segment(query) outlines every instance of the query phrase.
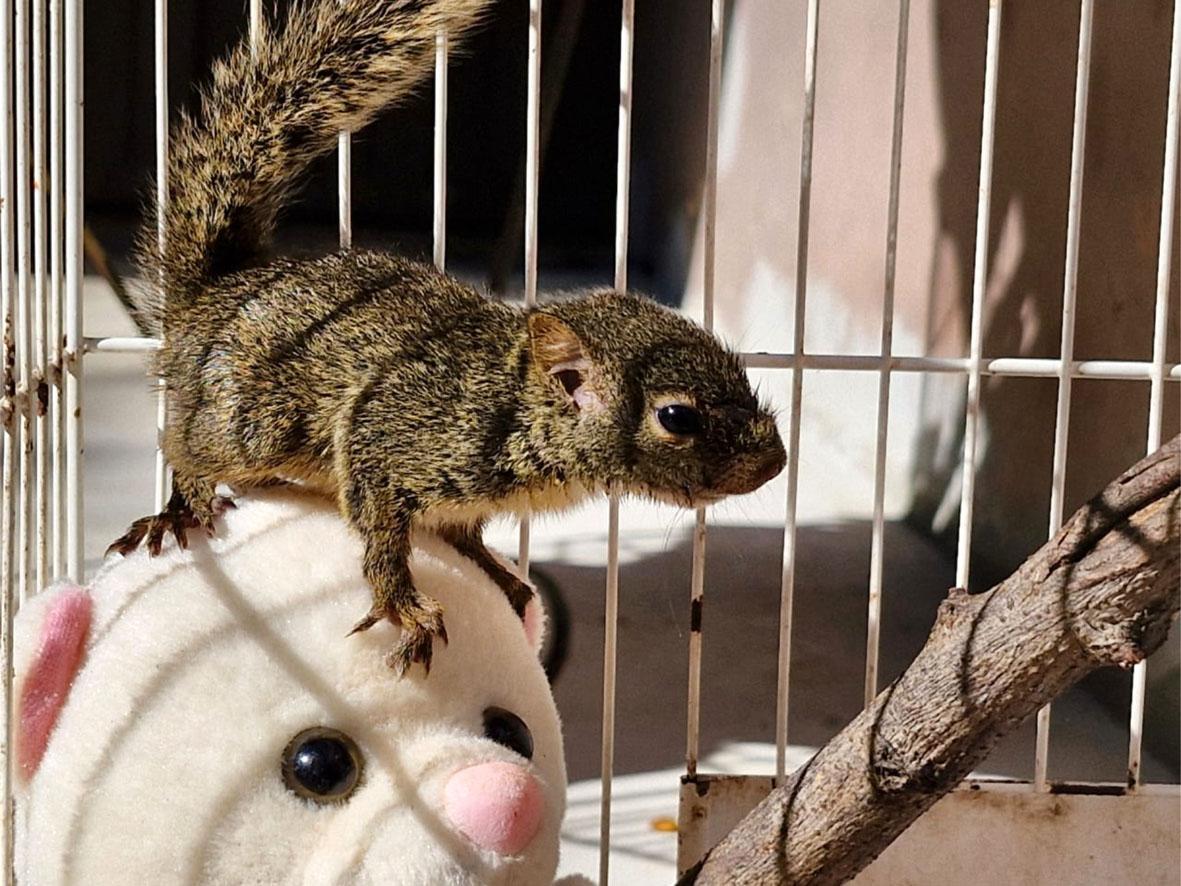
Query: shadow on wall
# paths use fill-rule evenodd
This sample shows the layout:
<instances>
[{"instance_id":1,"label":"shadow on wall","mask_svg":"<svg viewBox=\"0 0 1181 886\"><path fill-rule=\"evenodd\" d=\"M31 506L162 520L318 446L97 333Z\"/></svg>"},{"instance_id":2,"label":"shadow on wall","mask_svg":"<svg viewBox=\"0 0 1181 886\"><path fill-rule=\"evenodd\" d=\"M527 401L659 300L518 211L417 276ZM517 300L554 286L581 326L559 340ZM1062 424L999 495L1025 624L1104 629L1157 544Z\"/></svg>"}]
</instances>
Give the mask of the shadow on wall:
<instances>
[{"instance_id":1,"label":"shadow on wall","mask_svg":"<svg viewBox=\"0 0 1181 886\"><path fill-rule=\"evenodd\" d=\"M1096 4L1081 215L1074 358L1150 360L1152 351L1172 3L1149 2L1132 4ZM1002 20L983 356L1059 357L1079 8L1077 0L1055 0L1047 4L1006 4ZM966 354L970 328L986 21L979 4L945 0L936 9L937 82L945 150L937 185L939 229L931 276L927 334L928 354ZM983 381L973 545L982 583L1008 572L1047 537L1057 386L1055 379L993 378ZM1072 392L1065 516L1146 452L1149 391L1147 382L1074 380ZM963 380L955 380L958 396L949 398L946 379L926 380L920 438L915 455L913 522L953 538L958 515L964 406ZM1174 248L1170 279L1167 361L1178 361L1178 250ZM1178 432L1177 386L1165 390L1164 440Z\"/></svg>"},{"instance_id":2,"label":"shadow on wall","mask_svg":"<svg viewBox=\"0 0 1181 886\"><path fill-rule=\"evenodd\" d=\"M1095 5L1081 213L1074 358L1151 360L1157 271L1172 4L1164 2ZM1073 0L1005 5L1002 25L983 351L985 356L1057 357L1060 353L1079 4ZM932 267L927 335L928 353L966 353L970 322L986 20L976 4L947 0L937 5L936 53L945 153L937 184L939 234ZM973 543L974 586L984 587L1010 571L1047 536L1058 384L1050 379L990 378L983 383ZM1146 452L1149 393L1147 382L1075 380L1072 386L1064 517ZM924 379L923 417L915 452L912 522L950 541L957 531L964 407L963 381L949 397L948 379ZM1148 728L1160 751L1175 759L1180 642L1173 636L1149 663ZM1127 717L1129 691L1127 675L1101 671L1086 684L1117 718ZM1175 222L1169 281L1166 361L1178 362L1178 233ZM1164 393L1163 440L1178 432L1178 387L1168 383Z\"/></svg>"}]
</instances>

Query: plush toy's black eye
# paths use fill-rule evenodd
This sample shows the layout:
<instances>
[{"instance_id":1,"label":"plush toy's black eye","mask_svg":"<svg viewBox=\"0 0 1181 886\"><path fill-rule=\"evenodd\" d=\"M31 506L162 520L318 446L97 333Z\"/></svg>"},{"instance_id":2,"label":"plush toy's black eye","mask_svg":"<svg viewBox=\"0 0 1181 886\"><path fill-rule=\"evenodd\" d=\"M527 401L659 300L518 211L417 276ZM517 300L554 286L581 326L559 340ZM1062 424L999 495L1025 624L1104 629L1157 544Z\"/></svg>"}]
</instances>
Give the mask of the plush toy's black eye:
<instances>
[{"instance_id":1,"label":"plush toy's black eye","mask_svg":"<svg viewBox=\"0 0 1181 886\"><path fill-rule=\"evenodd\" d=\"M497 707L489 707L484 712L484 731L487 738L506 747L527 759L531 759L533 755L533 739L529 729L522 719L510 711Z\"/></svg>"},{"instance_id":2,"label":"plush toy's black eye","mask_svg":"<svg viewBox=\"0 0 1181 886\"><path fill-rule=\"evenodd\" d=\"M345 733L326 727L314 727L302 731L294 736L284 750L281 765L282 777L287 788L299 796L323 804L342 802L350 796L360 781L363 767L363 758L355 742Z\"/></svg>"},{"instance_id":3,"label":"plush toy's black eye","mask_svg":"<svg viewBox=\"0 0 1181 886\"><path fill-rule=\"evenodd\" d=\"M693 407L683 404L675 403L661 407L657 412L657 418L662 427L671 434L682 436L697 434L702 430L703 424L701 413Z\"/></svg>"}]
</instances>

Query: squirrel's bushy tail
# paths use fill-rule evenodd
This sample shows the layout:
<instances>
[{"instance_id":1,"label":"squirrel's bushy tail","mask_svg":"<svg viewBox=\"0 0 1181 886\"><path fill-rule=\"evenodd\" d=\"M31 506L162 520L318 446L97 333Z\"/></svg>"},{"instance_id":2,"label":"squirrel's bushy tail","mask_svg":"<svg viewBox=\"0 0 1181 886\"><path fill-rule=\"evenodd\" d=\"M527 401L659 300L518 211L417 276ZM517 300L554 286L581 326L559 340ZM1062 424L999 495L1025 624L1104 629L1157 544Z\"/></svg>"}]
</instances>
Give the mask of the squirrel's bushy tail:
<instances>
[{"instance_id":1,"label":"squirrel's bushy tail","mask_svg":"<svg viewBox=\"0 0 1181 886\"><path fill-rule=\"evenodd\" d=\"M310 162L335 147L340 129L354 131L365 125L385 106L408 93L432 71L436 33L443 26L451 42L476 22L491 0L305 0L294 8L281 29L264 28L254 49L245 41L214 67L212 83L204 93L198 114L182 117L171 135L164 245L158 243L155 211L150 211L136 245L145 283L138 301L141 322L159 333L165 302L182 307L211 280L252 264L266 249L279 212Z\"/></svg>"}]
</instances>

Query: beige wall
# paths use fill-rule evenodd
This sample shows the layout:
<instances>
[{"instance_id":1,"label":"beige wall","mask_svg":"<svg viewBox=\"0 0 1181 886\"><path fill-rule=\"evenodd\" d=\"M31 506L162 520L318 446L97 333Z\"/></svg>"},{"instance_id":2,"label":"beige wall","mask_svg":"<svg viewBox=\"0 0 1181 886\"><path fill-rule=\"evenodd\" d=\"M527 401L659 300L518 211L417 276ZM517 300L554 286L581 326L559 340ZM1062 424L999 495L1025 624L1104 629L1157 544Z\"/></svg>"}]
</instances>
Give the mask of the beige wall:
<instances>
[{"instance_id":1,"label":"beige wall","mask_svg":"<svg viewBox=\"0 0 1181 886\"><path fill-rule=\"evenodd\" d=\"M1075 357L1082 359L1148 359L1151 354L1171 4L1160 0L1096 4L1081 236ZM1077 0L1007 4L1004 8L984 347L986 356L1056 357L1059 351L1078 14ZM720 328L744 349L790 350L795 283L804 3L735 2L728 23L720 153L717 293ZM962 0L917 0L912 4L898 257L895 345L898 354L966 354L973 257L987 4ZM813 352L877 352L880 338L897 2L829 0L821 5L806 347ZM1046 537L1056 381L1005 378L985 381L974 546L987 567L1006 571ZM948 531L957 517L964 382L946 377L897 377L892 419L890 504L938 531ZM1148 399L1146 383L1085 381L1074 382L1066 507L1073 508L1145 451ZM852 476L860 483L871 466L876 385L807 375L805 394L805 452L812 422L829 442L839 439ZM1171 269L1169 361L1178 361L1178 248ZM1178 387L1167 387L1166 435L1177 433ZM700 300L700 249L687 300L692 311ZM775 391L786 405L786 380Z\"/></svg>"}]
</instances>

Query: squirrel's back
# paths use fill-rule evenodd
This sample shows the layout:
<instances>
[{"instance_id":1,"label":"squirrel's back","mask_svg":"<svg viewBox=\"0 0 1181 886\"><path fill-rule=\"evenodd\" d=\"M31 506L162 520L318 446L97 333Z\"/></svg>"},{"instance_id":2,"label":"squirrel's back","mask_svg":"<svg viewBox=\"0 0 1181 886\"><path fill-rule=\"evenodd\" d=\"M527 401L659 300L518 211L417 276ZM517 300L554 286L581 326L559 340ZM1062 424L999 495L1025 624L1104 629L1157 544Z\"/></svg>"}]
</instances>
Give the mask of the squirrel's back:
<instances>
[{"instance_id":1,"label":"squirrel's back","mask_svg":"<svg viewBox=\"0 0 1181 886\"><path fill-rule=\"evenodd\" d=\"M229 475L238 467L257 472L286 464L291 458L329 451L340 428L346 427L358 396L374 379L424 373L430 383L418 386L421 403L407 396L401 407L408 412L429 408L478 410L491 401L512 402L526 320L521 309L491 298L426 264L380 252L348 251L306 260L278 258L261 267L223 276L196 295L185 332L171 337L159 354L158 368L169 383L169 458L174 462Z\"/></svg>"},{"instance_id":2,"label":"squirrel's back","mask_svg":"<svg viewBox=\"0 0 1181 886\"><path fill-rule=\"evenodd\" d=\"M432 71L436 36L442 27L452 41L473 25L491 0L307 0L291 10L281 31L265 25L254 47L244 41L216 66L196 114L180 118L171 135L163 245L158 240L155 210L149 212L136 246L145 284L137 300L140 323L158 334L165 331L214 280L258 263L266 251L279 213L312 160L334 148L339 130L355 131L368 123L381 109L412 91Z\"/></svg>"}]
</instances>

